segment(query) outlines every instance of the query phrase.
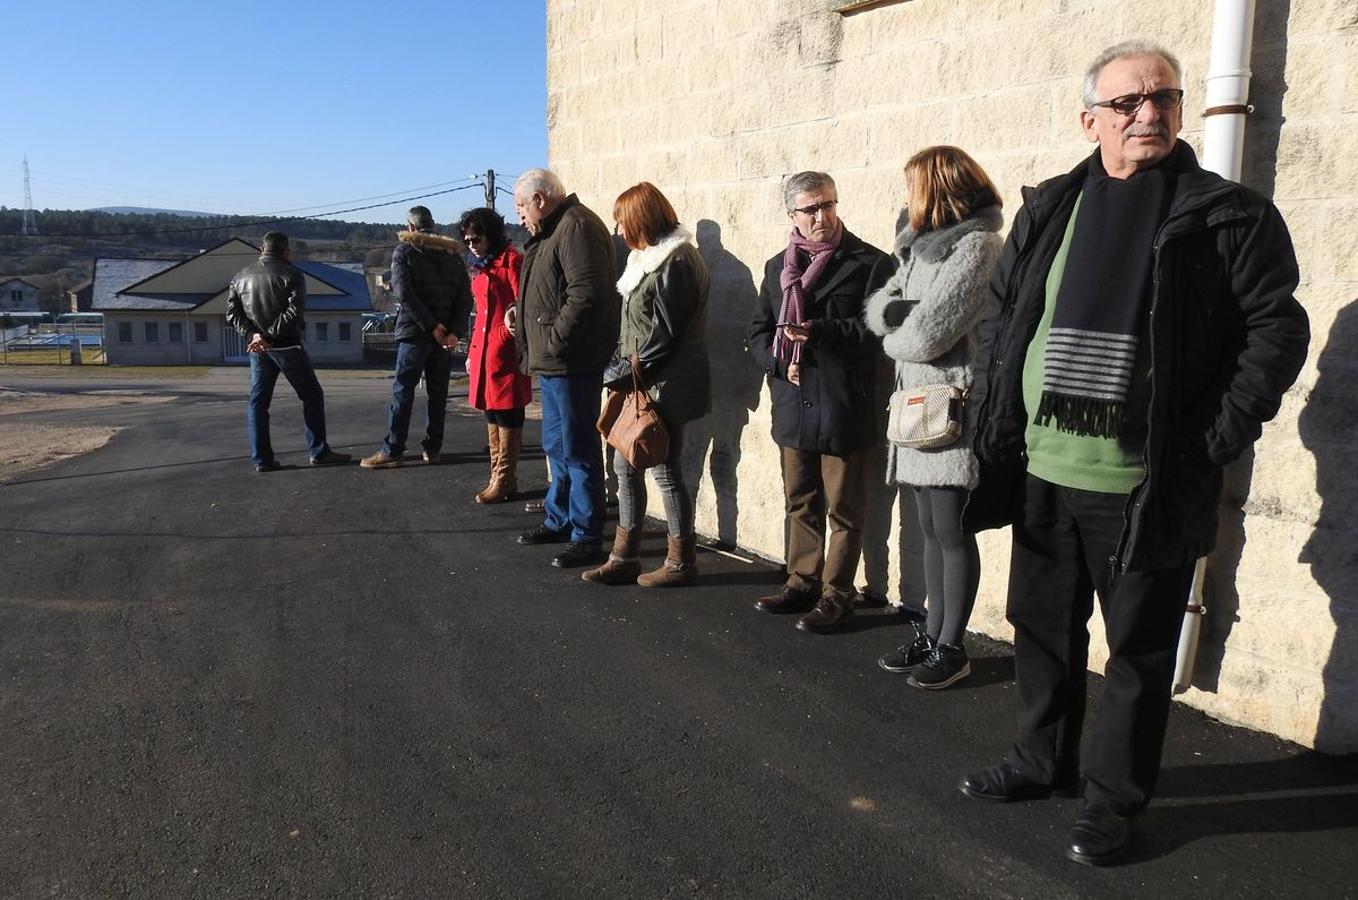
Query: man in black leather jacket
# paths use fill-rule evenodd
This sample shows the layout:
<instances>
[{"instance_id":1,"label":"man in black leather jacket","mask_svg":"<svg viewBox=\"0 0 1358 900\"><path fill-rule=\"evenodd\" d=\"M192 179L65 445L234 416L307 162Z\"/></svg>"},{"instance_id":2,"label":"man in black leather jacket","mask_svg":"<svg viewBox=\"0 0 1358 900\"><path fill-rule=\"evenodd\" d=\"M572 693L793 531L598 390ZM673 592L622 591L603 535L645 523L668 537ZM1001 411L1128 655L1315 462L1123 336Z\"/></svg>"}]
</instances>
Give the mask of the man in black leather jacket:
<instances>
[{"instance_id":1,"label":"man in black leather jacket","mask_svg":"<svg viewBox=\"0 0 1358 900\"><path fill-rule=\"evenodd\" d=\"M1100 716L1086 747L1084 799L1066 851L1076 862L1100 866L1118 861L1129 845L1133 821L1153 795L1169 711L1175 654L1196 559L1214 546L1223 466L1239 456L1259 435L1303 365L1309 336L1306 314L1294 298L1299 269L1279 210L1257 193L1202 169L1188 146L1178 140L1183 94L1179 64L1162 47L1129 41L1104 50L1086 72L1082 126L1098 150L1072 171L1026 192L989 289L996 317L986 352L988 375L972 396L981 479L963 515L968 529L1014 525L1007 615L1014 628L1018 732L1012 750L1001 764L964 776L959 789L972 798L1002 802L1031 799L1076 789L1079 777L1090 617L1096 592L1101 602L1109 653Z\"/></svg>"},{"instance_id":2,"label":"man in black leather jacket","mask_svg":"<svg viewBox=\"0 0 1358 900\"><path fill-rule=\"evenodd\" d=\"M380 450L362 460L360 466L370 469L392 468L402 466L416 386L423 377L427 398L427 426L421 454L426 464L437 464L441 459L452 350L466 331L472 304L469 279L461 254L462 246L452 239L435 233L433 216L425 206L411 207L408 216L409 229L398 234L399 242L392 255L392 291L399 305L395 334L397 355L389 416L389 431Z\"/></svg>"},{"instance_id":3,"label":"man in black leather jacket","mask_svg":"<svg viewBox=\"0 0 1358 900\"><path fill-rule=\"evenodd\" d=\"M281 468L272 449L269 430L269 409L278 374L283 374L301 399L311 465L327 465L349 462L349 455L332 451L327 444L323 392L302 342L306 288L304 273L290 262L288 237L278 231L264 235L260 260L237 273L231 281L227 301L226 321L247 339L251 373L247 420L251 456L257 471L266 472Z\"/></svg>"}]
</instances>

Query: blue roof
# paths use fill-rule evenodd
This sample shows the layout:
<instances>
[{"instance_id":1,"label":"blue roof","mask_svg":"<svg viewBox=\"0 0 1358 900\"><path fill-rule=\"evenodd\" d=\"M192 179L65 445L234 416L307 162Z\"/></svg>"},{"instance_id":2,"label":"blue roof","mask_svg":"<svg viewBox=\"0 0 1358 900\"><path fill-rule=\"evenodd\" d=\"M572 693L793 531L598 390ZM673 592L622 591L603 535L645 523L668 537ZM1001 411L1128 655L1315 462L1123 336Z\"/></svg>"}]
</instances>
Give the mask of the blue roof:
<instances>
[{"instance_id":1,"label":"blue roof","mask_svg":"<svg viewBox=\"0 0 1358 900\"><path fill-rule=\"evenodd\" d=\"M135 258L100 258L95 264L91 305L91 311L188 311L210 300L228 286L224 283L207 293L185 294L141 293L120 293L127 289L186 260L174 260ZM331 264L313 261L304 261L296 264L306 273L344 292L340 295L312 295L307 297L307 309L315 311L372 311L367 281L362 264L352 263Z\"/></svg>"}]
</instances>

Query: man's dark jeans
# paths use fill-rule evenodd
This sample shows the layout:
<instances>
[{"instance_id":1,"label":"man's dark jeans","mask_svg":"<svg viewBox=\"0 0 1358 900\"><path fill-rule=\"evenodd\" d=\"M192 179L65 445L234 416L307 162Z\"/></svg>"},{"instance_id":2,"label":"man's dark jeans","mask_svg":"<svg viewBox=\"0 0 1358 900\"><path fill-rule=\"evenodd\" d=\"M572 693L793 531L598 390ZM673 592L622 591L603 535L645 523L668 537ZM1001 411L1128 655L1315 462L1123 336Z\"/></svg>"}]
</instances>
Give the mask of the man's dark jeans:
<instances>
[{"instance_id":1,"label":"man's dark jeans","mask_svg":"<svg viewBox=\"0 0 1358 900\"><path fill-rule=\"evenodd\" d=\"M603 376L601 372L560 376L538 376L542 410L541 443L549 464L552 478L544 504L546 526L557 531L570 530L572 541L601 542L605 507L604 488L604 468L601 441L596 425L600 410Z\"/></svg>"},{"instance_id":2,"label":"man's dark jeans","mask_svg":"<svg viewBox=\"0 0 1358 900\"><path fill-rule=\"evenodd\" d=\"M431 339L398 342L391 406L389 410L389 432L383 443L383 449L389 457L401 458L404 454L416 387L423 376L428 401L426 436L422 443L422 449L432 455L439 454L443 443L448 389L450 377L451 354Z\"/></svg>"},{"instance_id":3,"label":"man's dark jeans","mask_svg":"<svg viewBox=\"0 0 1358 900\"><path fill-rule=\"evenodd\" d=\"M1170 705L1175 655L1194 566L1143 572L1115 572L1111 564L1124 526L1125 495L1097 493L1057 486L1029 475L1025 487L1023 516L1014 525L1007 615L1014 628L1018 733L1010 761L1028 776L1049 785L1073 781L1078 774L1080 738L1085 711L1088 626L1095 593L1100 598L1109 651L1101 708L1088 748L1086 797L1128 816L1141 812L1150 799L1157 778Z\"/></svg>"},{"instance_id":4,"label":"man's dark jeans","mask_svg":"<svg viewBox=\"0 0 1358 900\"><path fill-rule=\"evenodd\" d=\"M322 456L329 448L327 443L323 392L305 348L299 345L294 347L249 354L251 377L247 417L248 435L252 460L257 466L272 463L275 459L270 439L269 410L278 375L283 374L302 402L306 438L312 460Z\"/></svg>"}]
</instances>

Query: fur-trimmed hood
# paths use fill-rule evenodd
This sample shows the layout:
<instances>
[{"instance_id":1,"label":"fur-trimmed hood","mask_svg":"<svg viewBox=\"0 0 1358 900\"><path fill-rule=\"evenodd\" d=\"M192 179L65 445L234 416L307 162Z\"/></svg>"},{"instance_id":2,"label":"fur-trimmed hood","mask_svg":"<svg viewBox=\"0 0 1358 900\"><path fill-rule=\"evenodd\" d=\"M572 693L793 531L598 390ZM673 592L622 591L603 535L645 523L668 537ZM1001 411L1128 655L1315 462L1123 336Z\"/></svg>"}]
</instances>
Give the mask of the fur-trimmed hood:
<instances>
[{"instance_id":1,"label":"fur-trimmed hood","mask_svg":"<svg viewBox=\"0 0 1358 900\"><path fill-rule=\"evenodd\" d=\"M617 288L622 297L627 297L642 281L649 274L660 268L681 245L692 242L694 236L682 223L676 229L656 243L642 250L631 250L628 257L625 271L617 283Z\"/></svg>"},{"instance_id":2,"label":"fur-trimmed hood","mask_svg":"<svg viewBox=\"0 0 1358 900\"><path fill-rule=\"evenodd\" d=\"M896 238L894 249L897 256L904 259L907 251L923 261L932 263L945 259L952 251L960 239L966 235L978 231L998 232L1003 224L1003 215L999 206L992 205L975 210L967 219L945 228L917 233L908 223L908 217L903 209L901 217L906 223Z\"/></svg>"},{"instance_id":3,"label":"fur-trimmed hood","mask_svg":"<svg viewBox=\"0 0 1358 900\"><path fill-rule=\"evenodd\" d=\"M397 236L399 241L424 249L436 250L460 255L463 251L461 244L451 238L430 232L405 230L398 232Z\"/></svg>"}]
</instances>

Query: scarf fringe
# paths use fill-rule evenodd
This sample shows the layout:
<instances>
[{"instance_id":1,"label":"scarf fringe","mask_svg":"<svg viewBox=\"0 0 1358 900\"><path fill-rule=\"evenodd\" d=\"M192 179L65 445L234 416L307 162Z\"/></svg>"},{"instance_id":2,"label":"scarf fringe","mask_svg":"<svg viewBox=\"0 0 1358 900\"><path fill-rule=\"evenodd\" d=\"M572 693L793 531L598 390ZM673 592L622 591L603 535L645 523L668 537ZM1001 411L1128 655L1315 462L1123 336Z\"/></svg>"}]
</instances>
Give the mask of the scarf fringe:
<instances>
[{"instance_id":1,"label":"scarf fringe","mask_svg":"<svg viewBox=\"0 0 1358 900\"><path fill-rule=\"evenodd\" d=\"M1043 391L1033 423L1046 428L1054 417L1056 430L1084 437L1119 438L1122 434L1125 409L1125 402L1059 394Z\"/></svg>"}]
</instances>

